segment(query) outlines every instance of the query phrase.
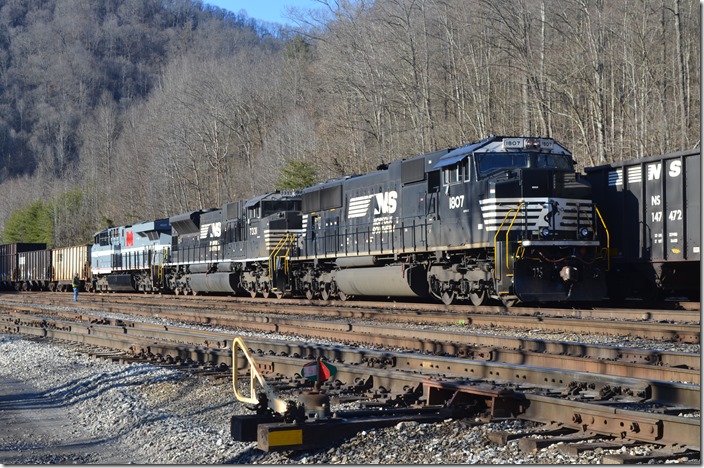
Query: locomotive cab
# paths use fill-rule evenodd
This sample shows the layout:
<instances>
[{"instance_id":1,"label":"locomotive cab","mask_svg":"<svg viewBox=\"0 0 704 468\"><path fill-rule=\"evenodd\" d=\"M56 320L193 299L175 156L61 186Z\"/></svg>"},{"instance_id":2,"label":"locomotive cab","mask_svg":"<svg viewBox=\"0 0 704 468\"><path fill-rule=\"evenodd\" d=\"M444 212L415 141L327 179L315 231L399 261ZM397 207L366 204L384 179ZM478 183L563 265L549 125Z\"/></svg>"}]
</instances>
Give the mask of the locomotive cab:
<instances>
[{"instance_id":1,"label":"locomotive cab","mask_svg":"<svg viewBox=\"0 0 704 468\"><path fill-rule=\"evenodd\" d=\"M477 306L490 298L497 299L509 306L519 301L573 301L602 296L604 291L603 262L599 225L591 199L591 186L576 174L571 153L551 138L492 137L457 149L440 158L433 168L441 171L441 185L435 244L445 248L429 268L428 278L431 294L447 303L460 299L468 299Z\"/></svg>"},{"instance_id":2,"label":"locomotive cab","mask_svg":"<svg viewBox=\"0 0 704 468\"><path fill-rule=\"evenodd\" d=\"M487 230L493 232L495 297L509 304L517 300L528 301L571 301L588 300L605 295L604 271L606 266L599 236L604 232L591 199L591 185L574 172L574 165L571 154L548 139L503 139L503 153L488 152L475 155L478 178L485 177L488 196L481 200Z\"/></svg>"},{"instance_id":3,"label":"locomotive cab","mask_svg":"<svg viewBox=\"0 0 704 468\"><path fill-rule=\"evenodd\" d=\"M282 192L276 191L248 200L243 207L246 212L247 259L240 277L240 288L247 292L253 297L260 295L267 298L271 293L280 297L291 294L291 286L289 264L291 257L297 254L296 243L302 231L301 208L301 198L297 192Z\"/></svg>"}]
</instances>

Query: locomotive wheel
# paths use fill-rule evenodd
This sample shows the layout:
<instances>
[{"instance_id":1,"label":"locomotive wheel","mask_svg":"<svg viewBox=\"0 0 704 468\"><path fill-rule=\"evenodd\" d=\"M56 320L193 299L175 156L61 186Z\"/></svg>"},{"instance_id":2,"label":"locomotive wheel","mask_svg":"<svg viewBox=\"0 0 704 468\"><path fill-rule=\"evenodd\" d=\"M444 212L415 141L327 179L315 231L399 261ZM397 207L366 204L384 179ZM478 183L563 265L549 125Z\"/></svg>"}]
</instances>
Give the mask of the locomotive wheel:
<instances>
[{"instance_id":1,"label":"locomotive wheel","mask_svg":"<svg viewBox=\"0 0 704 468\"><path fill-rule=\"evenodd\" d=\"M352 296L349 296L345 293L341 291L340 291L338 295L340 300L343 301L343 302L348 300Z\"/></svg>"},{"instance_id":2,"label":"locomotive wheel","mask_svg":"<svg viewBox=\"0 0 704 468\"><path fill-rule=\"evenodd\" d=\"M249 290L249 291L251 298L255 298L257 295L257 291L255 290Z\"/></svg>"},{"instance_id":3,"label":"locomotive wheel","mask_svg":"<svg viewBox=\"0 0 704 468\"><path fill-rule=\"evenodd\" d=\"M514 306L518 301L518 299L516 298L502 298L501 301L506 308L510 308Z\"/></svg>"},{"instance_id":4,"label":"locomotive wheel","mask_svg":"<svg viewBox=\"0 0 704 468\"><path fill-rule=\"evenodd\" d=\"M262 297L266 299L267 298L269 297L270 293L270 291L268 290L263 290L262 293Z\"/></svg>"},{"instance_id":5,"label":"locomotive wheel","mask_svg":"<svg viewBox=\"0 0 704 468\"><path fill-rule=\"evenodd\" d=\"M454 301L456 297L456 293L453 291L444 291L442 295L442 302L447 305L451 305Z\"/></svg>"},{"instance_id":6,"label":"locomotive wheel","mask_svg":"<svg viewBox=\"0 0 704 468\"><path fill-rule=\"evenodd\" d=\"M280 299L284 296L284 292L279 290L274 291L274 292L276 299Z\"/></svg>"},{"instance_id":7,"label":"locomotive wheel","mask_svg":"<svg viewBox=\"0 0 704 468\"><path fill-rule=\"evenodd\" d=\"M486 291L482 290L478 290L476 291L470 292L468 296L469 296L470 300L474 306L478 306L482 305L486 302L487 296Z\"/></svg>"}]
</instances>

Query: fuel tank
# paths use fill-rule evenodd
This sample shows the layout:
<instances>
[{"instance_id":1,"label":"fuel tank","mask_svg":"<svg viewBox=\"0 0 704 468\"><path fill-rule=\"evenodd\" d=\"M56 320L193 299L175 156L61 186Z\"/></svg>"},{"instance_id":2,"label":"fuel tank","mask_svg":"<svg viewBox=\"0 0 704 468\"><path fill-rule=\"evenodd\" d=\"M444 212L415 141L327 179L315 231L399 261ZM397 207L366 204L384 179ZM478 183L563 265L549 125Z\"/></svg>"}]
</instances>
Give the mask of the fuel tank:
<instances>
[{"instance_id":1,"label":"fuel tank","mask_svg":"<svg viewBox=\"0 0 704 468\"><path fill-rule=\"evenodd\" d=\"M335 272L335 280L339 290L350 296L387 296L410 297L427 297L429 290L425 268L419 266L395 265L367 268L352 268L341 270Z\"/></svg>"},{"instance_id":2,"label":"fuel tank","mask_svg":"<svg viewBox=\"0 0 704 468\"><path fill-rule=\"evenodd\" d=\"M239 281L239 275L234 273L223 272L221 273L199 274L191 274L189 278L189 284L192 290L198 292L236 292Z\"/></svg>"},{"instance_id":3,"label":"fuel tank","mask_svg":"<svg viewBox=\"0 0 704 468\"><path fill-rule=\"evenodd\" d=\"M133 279L131 274L110 274L107 278L109 289L113 291L134 291L136 290Z\"/></svg>"}]
</instances>

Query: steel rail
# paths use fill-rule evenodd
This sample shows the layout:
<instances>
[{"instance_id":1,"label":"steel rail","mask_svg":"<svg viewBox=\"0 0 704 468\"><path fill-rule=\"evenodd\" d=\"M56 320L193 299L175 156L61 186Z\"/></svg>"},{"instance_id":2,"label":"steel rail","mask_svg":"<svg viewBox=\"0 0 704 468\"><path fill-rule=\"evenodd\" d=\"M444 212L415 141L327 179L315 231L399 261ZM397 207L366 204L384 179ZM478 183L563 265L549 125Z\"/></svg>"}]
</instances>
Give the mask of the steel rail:
<instances>
[{"instance_id":1,"label":"steel rail","mask_svg":"<svg viewBox=\"0 0 704 468\"><path fill-rule=\"evenodd\" d=\"M305 333L309 330L325 330L324 334L314 336L326 338L329 332L342 333L352 332L360 334L359 340L373 344L385 344L377 339L367 340L365 335L394 337L411 340L410 347L425 352L456 353L481 358L489 352L486 347L508 350L512 349L539 353L563 355L574 357L588 357L606 360L659 365L667 367L681 367L687 369L700 369L700 356L690 353L646 350L595 344L588 344L551 340L523 338L458 331L435 331L422 328L396 327L369 325L358 325L346 322L333 322L308 319L294 319L262 315L231 314L214 316L198 314L192 315L184 314L178 311L155 314L136 309L138 315L186 320L206 324L249 328L267 332L276 332ZM69 318L79 317L76 313L43 309L39 307L27 307L26 310ZM79 314L86 321L100 320L100 316L95 314ZM418 349L418 343L429 342L428 348ZM461 348L457 351L457 344L475 347L473 349ZM292 330L287 327L299 327L301 330ZM14 309L10 309L7 313L13 313Z\"/></svg>"},{"instance_id":2,"label":"steel rail","mask_svg":"<svg viewBox=\"0 0 704 468\"><path fill-rule=\"evenodd\" d=\"M346 323L332 329L326 325L334 325L323 321L323 328L317 328L321 323L305 321L291 325L267 322L263 323L242 322L231 319L230 326L327 339L334 330L336 339L342 342L404 348L437 355L447 354L476 360L581 371L620 376L695 383L700 384L700 372L696 369L687 369L654 364L669 363L674 366L699 365L699 355L688 353L667 353L560 342L551 342L451 332L436 332L424 330L394 329L387 327L375 327L370 331L367 326L362 326L363 332L355 331L358 327ZM134 327L148 330L151 336L161 339L171 339L177 330L186 342L199 345L224 347L228 336L221 332L203 332L189 328L120 321L119 325L124 328L123 333L133 334ZM12 316L32 322L38 319L15 311ZM82 316L85 321L96 321L92 315ZM63 327L70 326L71 322L58 322ZM522 349L510 349L511 343Z\"/></svg>"},{"instance_id":3,"label":"steel rail","mask_svg":"<svg viewBox=\"0 0 704 468\"><path fill-rule=\"evenodd\" d=\"M607 383L632 386L647 385L649 400L695 407L699 403L700 393L699 386L653 381L646 382L587 373L559 371L515 365L507 365L428 356L403 356L395 356L394 366L401 368L416 359L424 372L411 372L394 368L375 368L351 364L336 364L338 371L336 378L340 384L357 385L362 381L371 388L383 388L390 393L401 393L424 384L426 392L448 389L454 392L475 388L477 381L485 381L491 384L519 382L522 388L529 386L543 388L551 386L563 387L569 382L580 381L598 385ZM566 426L629 439L662 444L680 444L699 451L700 429L699 419L623 410L607 407L602 404L587 403L537 394L527 394L523 391L522 398L529 402L524 408L520 418L541 422L559 423ZM126 327L106 326L100 332L94 327L70 326L71 330L12 324L5 324L5 331L127 350L134 353L145 352L209 363L216 366L221 364L232 365L231 351L224 349L206 349L179 344L155 343L153 338L124 335ZM294 375L300 371L306 359L258 354L256 358L258 367L269 375ZM257 342L258 351L277 351L265 342ZM326 349L305 345L308 351ZM179 332L174 339L181 338L183 333ZM292 351L292 345L288 344L288 352Z\"/></svg>"},{"instance_id":4,"label":"steel rail","mask_svg":"<svg viewBox=\"0 0 704 468\"><path fill-rule=\"evenodd\" d=\"M673 404L682 404L699 409L700 401L699 385L679 383L653 378L656 373L639 378L608 374L608 368L597 368L592 371L581 371L562 366L553 368L517 363L492 362L450 357L405 353L362 351L341 347L313 346L303 343L296 343L249 339L248 344L258 351L290 355L307 356L310 360L321 354L334 362L371 365L377 363L386 367L423 374L431 373L443 377L481 379L563 389L571 383L582 382L597 390L607 384L625 387L624 391L635 395L646 394L651 398ZM61 334L61 339L69 339L72 334L82 337L78 341L90 344L100 344L100 339L105 339L108 347L122 341L129 343L128 349L135 353L142 351L154 354L162 353L162 345L168 352L174 346L181 351L176 357L196 359L183 350L194 349L199 360L205 352L218 352L231 344L223 333L203 332L175 327L166 330L148 323L144 328L145 336L140 336L141 331L135 327L109 325L89 326L66 323L53 324L50 328L43 324L6 323L4 329L9 333L20 333L56 337ZM215 364L230 364L218 357Z\"/></svg>"},{"instance_id":5,"label":"steel rail","mask_svg":"<svg viewBox=\"0 0 704 468\"><path fill-rule=\"evenodd\" d=\"M551 424L559 422L562 426L586 432L592 432L645 442L679 446L699 451L701 444L701 427L700 418L675 416L662 414L652 414L626 410L605 406L545 397L540 395L524 395L529 402L524 412L519 417L523 419Z\"/></svg>"},{"instance_id":6,"label":"steel rail","mask_svg":"<svg viewBox=\"0 0 704 468\"><path fill-rule=\"evenodd\" d=\"M502 306L488 306L450 305L427 303L388 301L381 302L363 301L314 301L303 299L263 299L223 296L186 296L102 294L86 294L80 303L71 305L83 308L87 304L115 305L122 303L158 309L171 308L203 310L207 309L212 312L216 309L231 313L233 309L245 308L252 313L279 313L307 315L311 313L311 307L315 307L315 314L322 317L382 319L391 315L394 320L420 321L439 324L455 324L470 317L493 316L503 320L512 317L531 317L536 320L548 318L573 318L583 320L596 320L673 323L700 323L699 307L691 307L687 310L672 310L649 308L638 309L612 308L588 308L572 307L567 309L539 306L506 308ZM48 304L65 303L65 297L55 293L23 293L19 294L0 294L0 301L8 303L17 302L32 304L43 302ZM163 305L154 305L157 300Z\"/></svg>"}]
</instances>

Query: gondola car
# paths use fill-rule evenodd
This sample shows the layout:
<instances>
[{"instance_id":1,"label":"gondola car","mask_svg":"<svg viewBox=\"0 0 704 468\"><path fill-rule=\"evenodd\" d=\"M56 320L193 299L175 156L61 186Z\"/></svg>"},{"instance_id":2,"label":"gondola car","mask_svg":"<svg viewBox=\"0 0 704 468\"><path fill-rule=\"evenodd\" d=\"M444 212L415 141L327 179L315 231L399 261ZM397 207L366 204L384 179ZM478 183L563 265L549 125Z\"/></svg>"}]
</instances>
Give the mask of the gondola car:
<instances>
[{"instance_id":1,"label":"gondola car","mask_svg":"<svg viewBox=\"0 0 704 468\"><path fill-rule=\"evenodd\" d=\"M83 244L83 245L63 247L51 249L51 282L49 286L49 290L63 292L72 290L72 284L74 276L78 273L79 279L86 290L90 291L93 284L91 278L91 244Z\"/></svg>"},{"instance_id":2,"label":"gondola car","mask_svg":"<svg viewBox=\"0 0 704 468\"><path fill-rule=\"evenodd\" d=\"M46 244L42 243L10 243L8 244L0 245L0 289L7 290L13 290L32 289L32 285L26 282L27 280L36 281L39 274L43 276L47 273L36 265L37 262L46 262L41 253L34 256L30 256L28 261L27 253L32 252L46 252ZM33 268L31 263L35 263Z\"/></svg>"},{"instance_id":3,"label":"gondola car","mask_svg":"<svg viewBox=\"0 0 704 468\"><path fill-rule=\"evenodd\" d=\"M13 243L0 246L0 289L35 291L43 290L58 291L64 291L71 290L73 277L78 274L81 284L86 284L90 288L90 245L47 249L45 243Z\"/></svg>"},{"instance_id":4,"label":"gondola car","mask_svg":"<svg viewBox=\"0 0 704 468\"><path fill-rule=\"evenodd\" d=\"M595 202L601 207L611 234L612 257L608 276L609 296L615 299L630 297L653 299L676 296L700 300L701 196L701 175L700 148L588 168L584 169L594 189L593 196Z\"/></svg>"},{"instance_id":5,"label":"gondola car","mask_svg":"<svg viewBox=\"0 0 704 468\"><path fill-rule=\"evenodd\" d=\"M17 278L16 289L28 291L33 291L48 290L51 284L52 271L51 268L51 250L43 249L22 252L18 252L17 257Z\"/></svg>"}]
</instances>

